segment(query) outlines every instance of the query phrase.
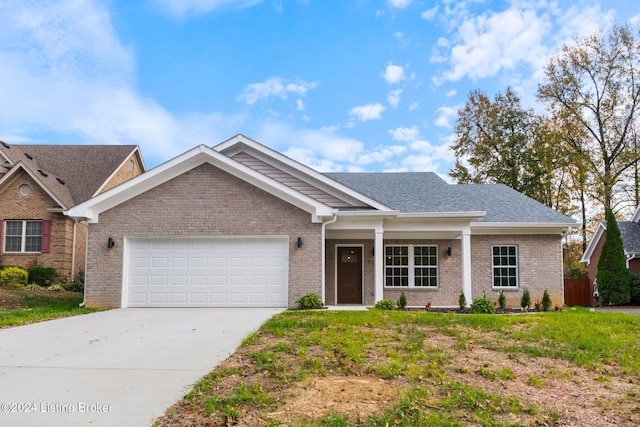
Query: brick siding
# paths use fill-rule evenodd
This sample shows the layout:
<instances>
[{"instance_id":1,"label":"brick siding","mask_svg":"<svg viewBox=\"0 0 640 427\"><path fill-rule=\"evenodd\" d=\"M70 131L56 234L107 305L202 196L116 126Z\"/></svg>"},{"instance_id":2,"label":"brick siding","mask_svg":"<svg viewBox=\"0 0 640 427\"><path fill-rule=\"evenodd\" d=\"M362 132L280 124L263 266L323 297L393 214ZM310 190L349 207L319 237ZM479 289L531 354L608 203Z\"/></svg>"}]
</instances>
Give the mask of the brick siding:
<instances>
[{"instance_id":1,"label":"brick siding","mask_svg":"<svg viewBox=\"0 0 640 427\"><path fill-rule=\"evenodd\" d=\"M101 214L98 224L91 224L89 230L88 266L86 274L88 306L117 307L121 305L123 274L123 251L124 237L181 236L245 236L287 235L289 239L288 306L293 307L297 299L308 292L321 293L321 224L312 224L310 214L289 204L270 194L208 164L204 164L185 173ZM106 244L109 236L115 240L115 248L107 249ZM296 247L297 237L303 237L303 248Z\"/></svg>"}]
</instances>

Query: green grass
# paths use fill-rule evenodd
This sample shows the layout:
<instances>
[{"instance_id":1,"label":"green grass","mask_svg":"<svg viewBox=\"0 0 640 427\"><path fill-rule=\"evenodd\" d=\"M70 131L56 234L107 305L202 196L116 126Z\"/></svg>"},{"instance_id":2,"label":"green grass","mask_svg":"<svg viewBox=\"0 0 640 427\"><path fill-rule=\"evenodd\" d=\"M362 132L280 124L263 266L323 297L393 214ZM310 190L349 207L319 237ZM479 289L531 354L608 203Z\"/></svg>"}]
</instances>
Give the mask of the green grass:
<instances>
[{"instance_id":1,"label":"green grass","mask_svg":"<svg viewBox=\"0 0 640 427\"><path fill-rule=\"evenodd\" d=\"M596 313L580 309L561 312L520 315L453 314L372 310L366 312L334 311L288 311L275 316L244 340L233 359L244 361L239 367L222 365L198 383L179 405L157 421L158 426L184 425L170 422L188 417L194 425L222 425L249 417L262 420L267 425L278 425L268 414L279 408L314 378L337 376L341 378L375 377L388 384L398 381L406 386L398 391L397 401L381 405L382 412L364 417L330 411L316 418L303 417L288 424L295 426L398 426L431 425L435 426L480 425L493 426L514 425L554 425L563 421L555 408L540 407L512 396L488 391L487 385L514 384L543 392L551 381L571 381L575 373L566 371L564 365L554 365L553 360L567 361L591 373L591 381L608 386L613 378L617 377L636 384L640 382L640 317L621 314ZM499 364L481 364L473 368L457 365L457 358L462 352L472 359L480 348L492 352L494 358L512 361L513 368ZM524 361L541 357L550 358L530 363L533 370L519 379L513 369ZM632 391L625 396L632 403L640 391Z\"/></svg>"},{"instance_id":2,"label":"green grass","mask_svg":"<svg viewBox=\"0 0 640 427\"><path fill-rule=\"evenodd\" d=\"M0 307L0 328L12 327L32 323L93 312L99 310L88 308L80 308L78 305L83 301L83 294L79 293L65 292L36 292L14 291L3 291L1 298L12 298L11 308L4 308Z\"/></svg>"}]
</instances>

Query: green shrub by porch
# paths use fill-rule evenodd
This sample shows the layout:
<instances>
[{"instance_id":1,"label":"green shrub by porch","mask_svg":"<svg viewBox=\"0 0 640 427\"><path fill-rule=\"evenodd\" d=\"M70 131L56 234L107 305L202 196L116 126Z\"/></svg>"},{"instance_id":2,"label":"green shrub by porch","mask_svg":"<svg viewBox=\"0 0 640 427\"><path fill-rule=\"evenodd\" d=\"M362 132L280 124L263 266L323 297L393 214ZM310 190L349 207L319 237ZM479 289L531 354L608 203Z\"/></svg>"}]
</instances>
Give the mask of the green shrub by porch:
<instances>
[{"instance_id":1,"label":"green shrub by porch","mask_svg":"<svg viewBox=\"0 0 640 427\"><path fill-rule=\"evenodd\" d=\"M28 283L32 284L36 284L41 286L45 285L49 285L53 283L57 271L53 268L40 266L41 265L35 265L27 268L28 278Z\"/></svg>"},{"instance_id":2,"label":"green shrub by porch","mask_svg":"<svg viewBox=\"0 0 640 427\"><path fill-rule=\"evenodd\" d=\"M312 293L310 293L305 295L295 302L297 303L299 308L304 310L311 309L319 309L323 307L323 303L319 296Z\"/></svg>"},{"instance_id":3,"label":"green shrub by porch","mask_svg":"<svg viewBox=\"0 0 640 427\"><path fill-rule=\"evenodd\" d=\"M611 209L606 209L606 221L607 227L605 233L605 239L598 262L597 269L597 284L602 303L606 305L612 304L615 305L625 304L629 302L631 297L630 292L630 286L631 275L629 270L626 265L623 245L620 233L616 219Z\"/></svg>"}]
</instances>

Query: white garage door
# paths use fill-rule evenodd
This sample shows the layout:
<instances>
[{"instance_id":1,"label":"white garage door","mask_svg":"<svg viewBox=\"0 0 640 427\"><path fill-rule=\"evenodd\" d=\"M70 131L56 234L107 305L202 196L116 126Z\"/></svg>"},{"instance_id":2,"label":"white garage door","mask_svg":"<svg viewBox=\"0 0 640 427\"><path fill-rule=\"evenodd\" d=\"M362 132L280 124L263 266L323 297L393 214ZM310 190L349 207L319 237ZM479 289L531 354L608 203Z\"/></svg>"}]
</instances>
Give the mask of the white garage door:
<instances>
[{"instance_id":1,"label":"white garage door","mask_svg":"<svg viewBox=\"0 0 640 427\"><path fill-rule=\"evenodd\" d=\"M129 239L128 278L126 295L128 307L287 307L288 283L288 240L284 238L151 238L147 239Z\"/></svg>"}]
</instances>

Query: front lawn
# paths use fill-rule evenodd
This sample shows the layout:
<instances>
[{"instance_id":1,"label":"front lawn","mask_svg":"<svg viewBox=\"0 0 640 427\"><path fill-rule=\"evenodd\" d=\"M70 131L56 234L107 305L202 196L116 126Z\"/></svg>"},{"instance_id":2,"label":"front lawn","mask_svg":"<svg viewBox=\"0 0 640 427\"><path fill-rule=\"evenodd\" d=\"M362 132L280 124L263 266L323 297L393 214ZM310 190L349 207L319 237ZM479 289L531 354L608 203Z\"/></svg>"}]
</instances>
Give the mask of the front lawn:
<instances>
[{"instance_id":1,"label":"front lawn","mask_svg":"<svg viewBox=\"0 0 640 427\"><path fill-rule=\"evenodd\" d=\"M83 299L83 294L81 293L62 291L58 292L48 291L40 291L8 290L0 289L0 328L4 328L16 326L64 317L72 316L97 311L96 309L80 308L79 305Z\"/></svg>"},{"instance_id":2,"label":"front lawn","mask_svg":"<svg viewBox=\"0 0 640 427\"><path fill-rule=\"evenodd\" d=\"M576 425L585 426L640 425L640 318L623 314L597 313L580 309L561 312L514 315L465 315L371 310L367 312L317 311L289 311L273 317L260 330L246 338L238 350L208 375L201 379L190 392L156 421L155 425L164 427L201 425L286 426L521 426Z\"/></svg>"}]
</instances>

